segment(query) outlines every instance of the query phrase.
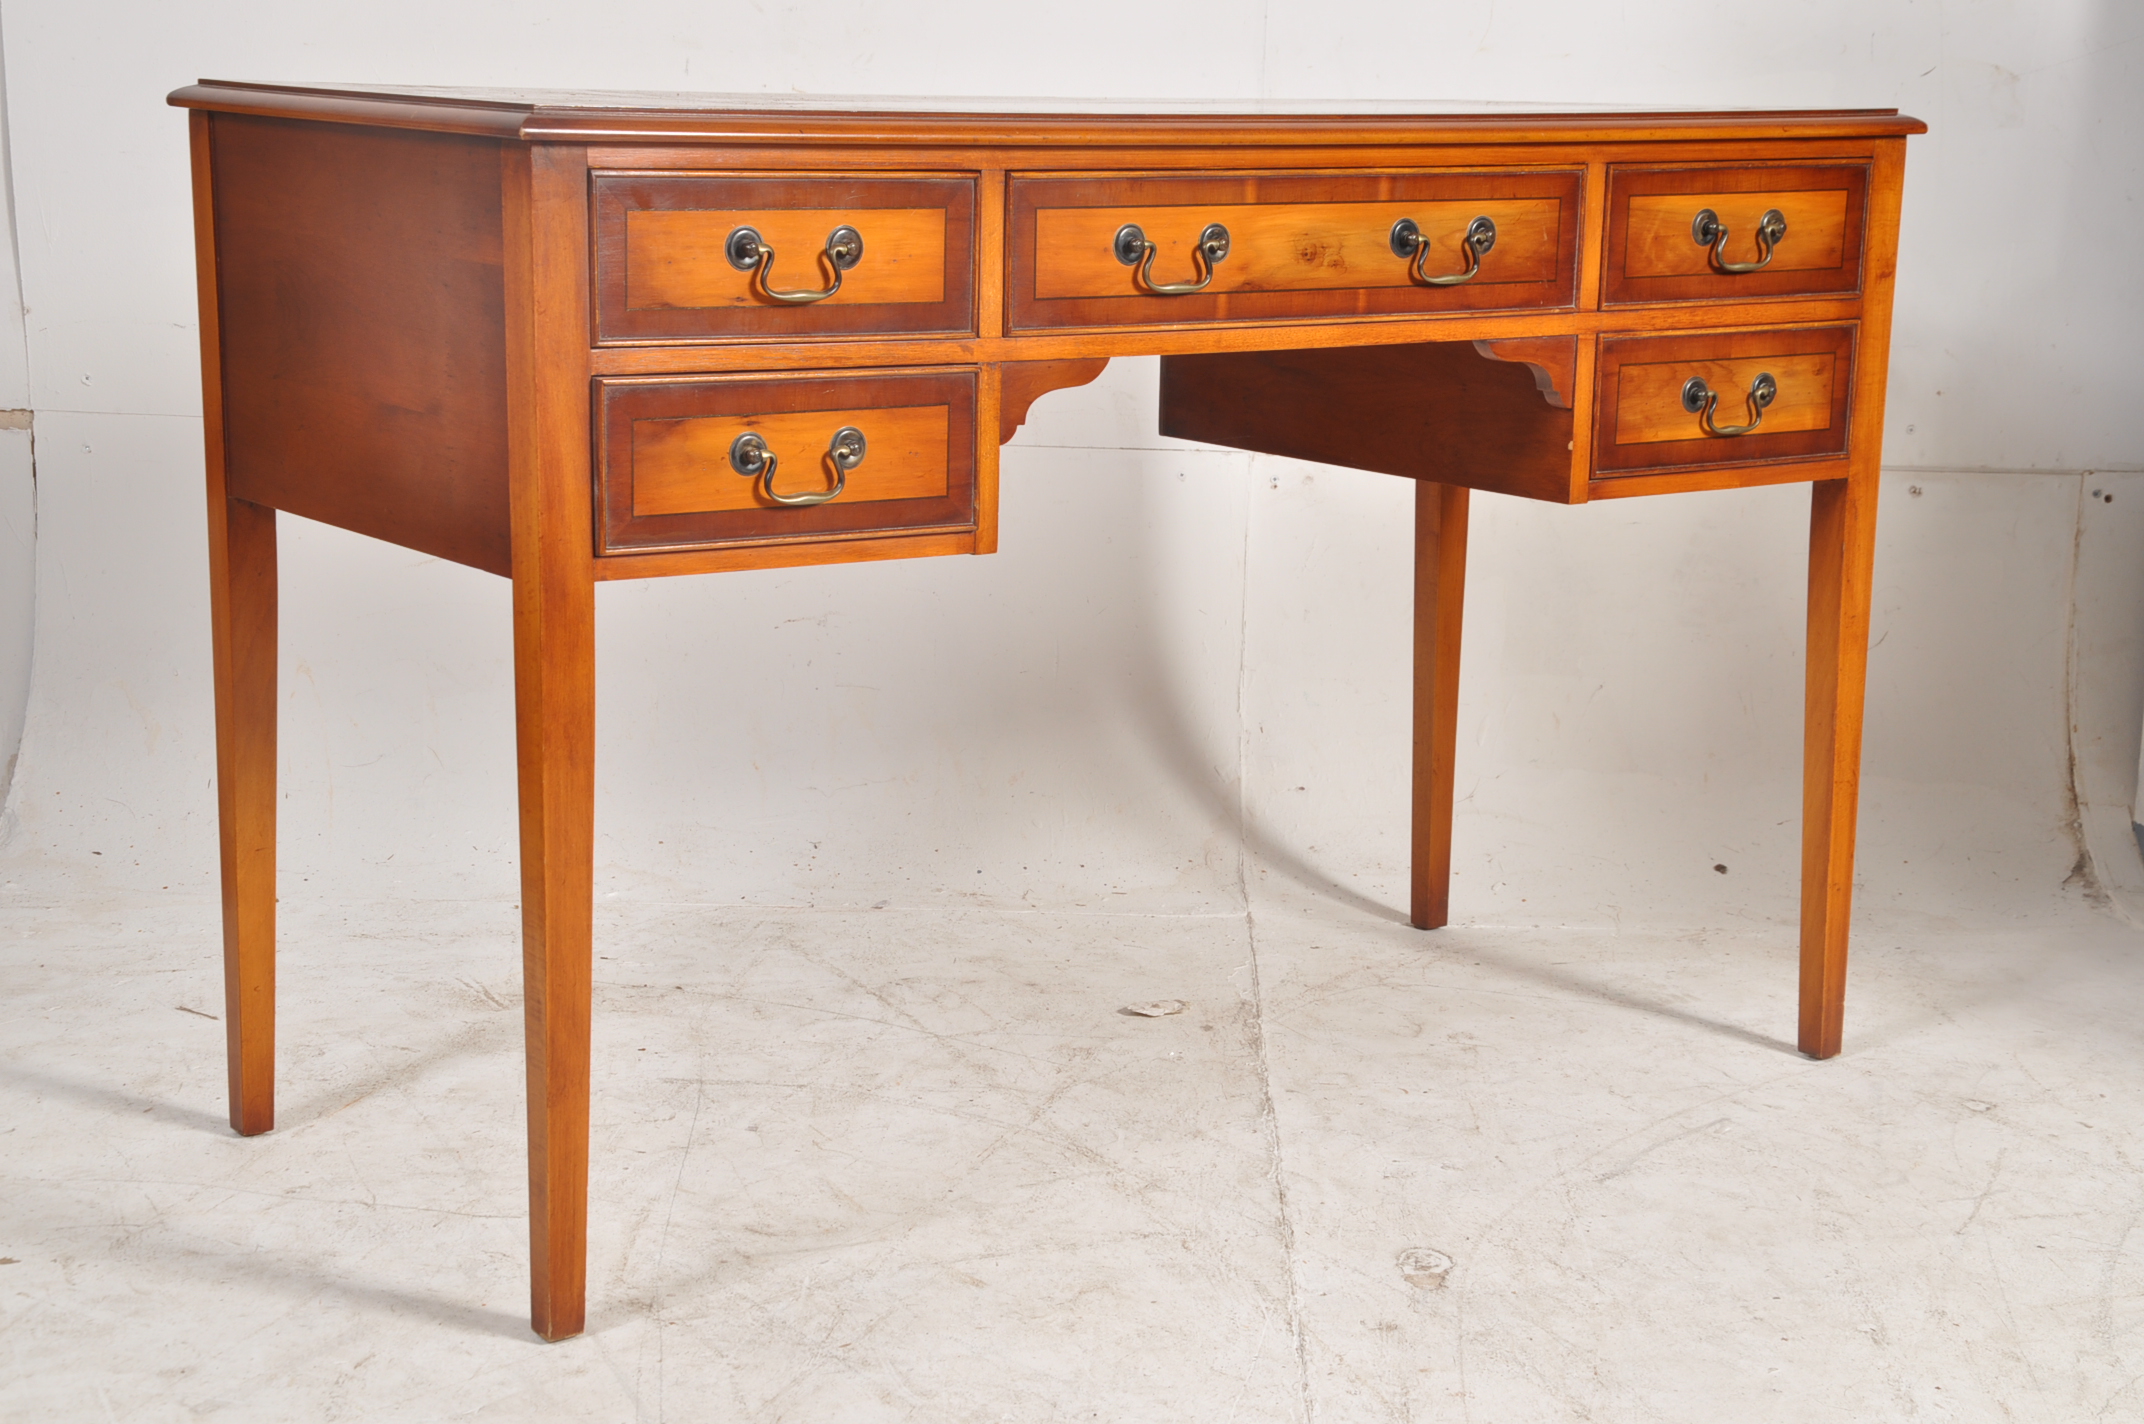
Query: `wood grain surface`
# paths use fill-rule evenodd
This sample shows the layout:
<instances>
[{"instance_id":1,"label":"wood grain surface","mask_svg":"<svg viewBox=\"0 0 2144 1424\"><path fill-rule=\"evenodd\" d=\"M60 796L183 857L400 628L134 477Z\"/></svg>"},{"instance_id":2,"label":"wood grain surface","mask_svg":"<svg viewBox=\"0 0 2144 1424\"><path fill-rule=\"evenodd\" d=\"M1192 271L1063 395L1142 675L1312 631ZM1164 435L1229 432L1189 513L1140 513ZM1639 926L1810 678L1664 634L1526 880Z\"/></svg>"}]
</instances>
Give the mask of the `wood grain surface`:
<instances>
[{"instance_id":1,"label":"wood grain surface","mask_svg":"<svg viewBox=\"0 0 2144 1424\"><path fill-rule=\"evenodd\" d=\"M1676 301L1712 301L1857 292L1861 287L1869 165L1865 162L1812 165L1752 163L1733 166L1663 167L1613 164L1609 171L1608 224L1603 265L1605 305ZM1755 225L1765 210L1777 207L1789 223L1771 263L1755 273L1722 273L1711 267L1707 250L1691 238L1691 219L1709 206L1731 230L1725 261L1755 261Z\"/></svg>"},{"instance_id":2,"label":"wood grain surface","mask_svg":"<svg viewBox=\"0 0 2144 1424\"><path fill-rule=\"evenodd\" d=\"M1878 483L1873 467L1846 477L1812 484L1805 677L1799 1048L1818 1060L1835 1056L1842 1048L1846 963L1850 924Z\"/></svg>"},{"instance_id":3,"label":"wood grain surface","mask_svg":"<svg viewBox=\"0 0 2144 1424\"><path fill-rule=\"evenodd\" d=\"M599 471L603 553L912 531L970 529L976 526L977 371L966 369L871 374L597 381L597 405L602 436ZM867 458L849 477L856 494L812 506L774 506L751 495L756 483L734 473L728 463L728 442L744 429L760 429L788 469L776 482L783 493L826 487L822 456L834 432L850 424L866 432ZM652 460L650 495L639 494L642 455Z\"/></svg>"},{"instance_id":4,"label":"wood grain surface","mask_svg":"<svg viewBox=\"0 0 2144 1424\"><path fill-rule=\"evenodd\" d=\"M1197 276L1191 250L1208 223L1224 224L1232 237L1229 253L1214 269L1211 292L1309 291L1413 286L1409 260L1393 253L1389 232L1400 219L1413 219L1433 243L1425 271L1432 276L1461 272L1465 265L1460 239L1474 218L1487 215L1497 225L1498 239L1470 285L1542 284L1558 277L1561 204L1553 199L1451 201L1071 207L1037 209L1035 295L1041 299L1121 296L1137 292L1132 269L1117 260L1112 241L1123 224L1137 224L1158 250L1152 271L1155 282L1188 281Z\"/></svg>"},{"instance_id":5,"label":"wood grain surface","mask_svg":"<svg viewBox=\"0 0 2144 1424\"><path fill-rule=\"evenodd\" d=\"M499 143L477 138L218 115L212 126L229 487L231 495L503 575L509 570Z\"/></svg>"},{"instance_id":6,"label":"wood grain surface","mask_svg":"<svg viewBox=\"0 0 2144 1424\"><path fill-rule=\"evenodd\" d=\"M445 93L392 86L294 85L204 78L167 96L174 106L350 123L517 136L525 141L582 144L667 141L739 148L788 145L853 145L861 155L878 148L987 144L1007 149L1034 146L1077 155L1108 141L1239 152L1260 147L1326 145L1672 142L1691 139L1738 143L1897 137L1926 132L1926 125L1893 109L1448 113L1407 113L1372 105L1357 113L1305 112L1233 113L1217 102L1202 112L1149 113L1124 103L1085 105L1070 100L1008 113L988 102L888 108L863 99L802 105L781 94L756 102L747 95L713 95L694 105L663 104L655 94L639 105L622 104L615 91L455 90Z\"/></svg>"},{"instance_id":7,"label":"wood grain surface","mask_svg":"<svg viewBox=\"0 0 2144 1424\"><path fill-rule=\"evenodd\" d=\"M1730 231L1722 261L1751 262L1761 259L1756 236L1763 215L1776 209L1789 224L1763 271L1790 272L1838 269L1844 262L1847 213L1851 194L1841 188L1803 192L1706 193L1687 195L1636 195L1629 198L1627 242L1624 253L1624 276L1636 278L1703 276L1713 273L1710 244L1696 242L1693 233L1694 218L1707 209Z\"/></svg>"},{"instance_id":8,"label":"wood grain surface","mask_svg":"<svg viewBox=\"0 0 2144 1424\"><path fill-rule=\"evenodd\" d=\"M1751 420L1747 396L1758 376L1769 373L1776 383L1776 397L1758 414L1759 432L1779 433L1823 430L1830 427L1841 373L1833 352L1806 353L1692 361L1626 362L1621 366L1616 391L1616 442L1621 445L1710 439L1698 414L1684 409L1681 393L1689 378L1701 377L1719 398L1712 417L1715 426L1736 426Z\"/></svg>"},{"instance_id":9,"label":"wood grain surface","mask_svg":"<svg viewBox=\"0 0 2144 1424\"><path fill-rule=\"evenodd\" d=\"M636 518L727 510L784 508L763 495L761 479L737 474L728 459L733 440L747 431L759 433L777 460L774 489L784 495L813 492L832 483L824 458L834 433L847 426L863 431L867 444L864 462L847 472L838 499L846 504L882 500L942 499L947 495L950 407L936 405L636 420L632 427L632 514Z\"/></svg>"},{"instance_id":10,"label":"wood grain surface","mask_svg":"<svg viewBox=\"0 0 2144 1424\"><path fill-rule=\"evenodd\" d=\"M1313 318L1285 321L1034 331L1009 336L856 338L839 343L838 361L858 368L971 365L1240 351L1379 346L1578 335L1585 350L1597 334L1620 336L1644 333L1853 322L1861 312L1860 298L1812 297L1792 301L1766 300L1622 307L1596 312L1581 309ZM632 345L592 349L591 368L603 375L667 375L775 372L824 369L832 359L826 340L792 339L750 344Z\"/></svg>"},{"instance_id":11,"label":"wood grain surface","mask_svg":"<svg viewBox=\"0 0 2144 1424\"><path fill-rule=\"evenodd\" d=\"M626 212L626 306L629 311L770 306L754 289L754 273L736 268L727 258L727 237L739 227L751 227L776 254L765 281L773 291L824 290L832 281L824 254L831 233L842 224L854 227L864 238L864 255L856 266L843 272L839 288L815 305L936 304L945 300L946 213L942 208L721 210Z\"/></svg>"},{"instance_id":12,"label":"wood grain surface","mask_svg":"<svg viewBox=\"0 0 2144 1424\"><path fill-rule=\"evenodd\" d=\"M1787 463L1705 467L1610 475L1588 479L1586 497L1588 501L1820 481L1844 477L1849 463L1844 458L1799 460Z\"/></svg>"},{"instance_id":13,"label":"wood grain surface","mask_svg":"<svg viewBox=\"0 0 2144 1424\"><path fill-rule=\"evenodd\" d=\"M643 341L679 342L892 333L964 333L974 331L975 185L971 177L924 177L622 173L596 173L593 182L596 305L593 339L600 343ZM834 227L847 224L863 235L864 254L833 296L808 304L773 303L751 291L750 274L731 265L725 251L727 236L737 226L754 226L777 254L767 281L776 290L822 290L832 278L820 256Z\"/></svg>"},{"instance_id":14,"label":"wood grain surface","mask_svg":"<svg viewBox=\"0 0 2144 1424\"><path fill-rule=\"evenodd\" d=\"M1812 486L1805 686L1800 954L1801 962L1798 1047L1813 1059L1833 1058L1842 1048L1858 815L1858 799L1885 401L1905 145L1897 142L1878 151L1872 168L1868 209L1869 280L1860 324L1864 353L1853 374L1855 417L1845 477Z\"/></svg>"},{"instance_id":15,"label":"wood grain surface","mask_svg":"<svg viewBox=\"0 0 2144 1424\"><path fill-rule=\"evenodd\" d=\"M1000 367L1002 382L999 424L999 444L1011 441L1037 399L1051 391L1084 385L1096 379L1108 365L1108 357L1076 360L1009 362Z\"/></svg>"},{"instance_id":16,"label":"wood grain surface","mask_svg":"<svg viewBox=\"0 0 2144 1424\"><path fill-rule=\"evenodd\" d=\"M1799 1044L1817 1058L1841 1048L1876 498L1905 136L1924 127L1891 111L1571 115L878 112L731 100L587 106L536 93L449 94L205 82L170 97L193 114L232 1123L243 1133L273 1124L277 508L512 577L527 1067L532 1325L550 1340L586 1324L596 581L985 551L996 548L997 452L1041 394L1090 380L1115 356L1160 355L1162 433L1416 479L1411 920L1426 927L1448 920L1457 687L1470 489L1562 502L1811 480ZM785 490L811 486L833 429L853 423L871 444L841 499L773 508L727 462L736 432L758 429L777 449ZM840 221L865 233L865 259L823 303L768 304L721 251L733 226L754 225L777 250L776 287L822 286L816 254ZM1218 219L1233 239L1209 292L1170 298L1137 292L1108 239L1133 220L1158 244L1157 281L1191 277L1189 243ZM1476 280L1442 289L1413 284L1388 243L1393 219L1411 216L1432 235L1431 272L1457 270L1459 233L1482 213L1500 233ZM1731 424L1758 369L1781 384L1760 430L1739 438L1693 435L1681 382L1704 375ZM1720 274L1688 233L1699 206L1732 228L1727 257L1747 259L1758 215L1778 206L1790 229L1764 271Z\"/></svg>"},{"instance_id":17,"label":"wood grain surface","mask_svg":"<svg viewBox=\"0 0 2144 1424\"><path fill-rule=\"evenodd\" d=\"M595 729L595 633L587 395L587 172L578 150L506 148L494 180L502 193L509 300L503 321L509 368L512 595L527 1100L531 1315L536 1334L553 1342L580 1333L586 1318Z\"/></svg>"},{"instance_id":18,"label":"wood grain surface","mask_svg":"<svg viewBox=\"0 0 2144 1424\"><path fill-rule=\"evenodd\" d=\"M1514 172L1423 172L1380 174L1249 173L1214 177L1014 177L1005 286L1011 330L1569 306L1575 299L1583 170L1545 169ZM1208 222L1228 225L1232 243L1208 290L1190 296L1156 296L1142 292L1112 253L1111 239L1122 224L1137 221L1157 247L1154 282L1192 280L1191 246ZM1414 216L1434 237L1431 274L1460 270L1457 236L1476 215L1495 215L1500 235L1475 281L1443 288L1415 284L1388 243L1396 219Z\"/></svg>"},{"instance_id":19,"label":"wood grain surface","mask_svg":"<svg viewBox=\"0 0 2144 1424\"><path fill-rule=\"evenodd\" d=\"M1574 393L1577 389L1577 369L1580 347L1579 339L1570 335L1496 340L1478 340L1473 343L1477 353L1487 359L1525 364L1531 371L1542 398L1550 405L1565 409L1571 408Z\"/></svg>"},{"instance_id":20,"label":"wood grain surface","mask_svg":"<svg viewBox=\"0 0 2144 1424\"><path fill-rule=\"evenodd\" d=\"M1848 449L1855 327L1840 326L1673 336L1603 338L1600 344L1594 470L1601 475L1643 470L1838 457ZM1732 437L1710 436L1681 404L1681 386L1692 376L1702 376L1721 396L1714 423L1733 426L1747 422L1746 396L1751 380L1762 370L1773 373L1780 393L1756 432Z\"/></svg>"},{"instance_id":21,"label":"wood grain surface","mask_svg":"<svg viewBox=\"0 0 2144 1424\"><path fill-rule=\"evenodd\" d=\"M1528 366L1485 359L1468 343L1428 343L1404 347L1223 354L1163 358L1160 430L1170 436L1477 489L1570 503L1574 412L1545 403Z\"/></svg>"},{"instance_id":22,"label":"wood grain surface","mask_svg":"<svg viewBox=\"0 0 2144 1424\"><path fill-rule=\"evenodd\" d=\"M595 577L601 581L692 575L775 568L815 567L856 562L971 555L978 553L978 530L970 528L830 535L806 540L774 539L649 552L613 553L596 560Z\"/></svg>"},{"instance_id":23,"label":"wood grain surface","mask_svg":"<svg viewBox=\"0 0 2144 1424\"><path fill-rule=\"evenodd\" d=\"M1470 490L1460 486L1419 480L1414 491L1415 518L1413 602L1412 741L1410 847L1410 923L1420 929L1437 929L1448 923L1457 737L1457 719Z\"/></svg>"},{"instance_id":24,"label":"wood grain surface","mask_svg":"<svg viewBox=\"0 0 2144 1424\"><path fill-rule=\"evenodd\" d=\"M213 116L196 111L189 123L202 361L210 605L229 1121L239 1134L249 1136L272 1130L275 1115L278 666L279 597L275 511L229 495L214 189Z\"/></svg>"}]
</instances>

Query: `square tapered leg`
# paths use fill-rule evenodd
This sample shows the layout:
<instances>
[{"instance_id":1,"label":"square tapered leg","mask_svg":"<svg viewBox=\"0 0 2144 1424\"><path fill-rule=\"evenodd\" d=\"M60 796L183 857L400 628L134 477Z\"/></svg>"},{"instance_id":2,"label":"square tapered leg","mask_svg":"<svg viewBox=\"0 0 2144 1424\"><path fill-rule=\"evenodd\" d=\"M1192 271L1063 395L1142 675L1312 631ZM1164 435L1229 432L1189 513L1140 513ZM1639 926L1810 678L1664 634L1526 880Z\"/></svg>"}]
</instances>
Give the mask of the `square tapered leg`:
<instances>
[{"instance_id":1,"label":"square tapered leg","mask_svg":"<svg viewBox=\"0 0 2144 1424\"><path fill-rule=\"evenodd\" d=\"M1844 991L1854 869L1859 774L1870 611L1877 481L1874 471L1850 478L1818 482L1812 486L1806 677L1799 1048L1813 1059L1830 1058L1841 1050Z\"/></svg>"},{"instance_id":2,"label":"square tapered leg","mask_svg":"<svg viewBox=\"0 0 2144 1424\"><path fill-rule=\"evenodd\" d=\"M1470 490L1463 487L1418 480L1416 487L1414 622L1413 755L1410 915L1412 925L1423 929L1442 927L1448 920L1458 680Z\"/></svg>"},{"instance_id":3,"label":"square tapered leg","mask_svg":"<svg viewBox=\"0 0 2144 1424\"><path fill-rule=\"evenodd\" d=\"M223 495L221 478L213 478L209 498L212 631L230 1120L236 1132L249 1136L268 1131L274 1124L277 681L278 604L275 511Z\"/></svg>"}]
</instances>

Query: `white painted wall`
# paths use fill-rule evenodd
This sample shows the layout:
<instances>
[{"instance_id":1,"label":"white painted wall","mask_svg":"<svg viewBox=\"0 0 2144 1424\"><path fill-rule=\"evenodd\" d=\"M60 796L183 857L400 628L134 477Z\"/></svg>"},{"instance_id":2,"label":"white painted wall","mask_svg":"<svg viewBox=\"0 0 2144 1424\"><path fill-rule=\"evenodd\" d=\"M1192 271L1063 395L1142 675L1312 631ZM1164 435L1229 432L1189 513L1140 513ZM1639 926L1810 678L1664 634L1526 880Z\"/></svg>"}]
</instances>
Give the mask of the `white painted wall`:
<instances>
[{"instance_id":1,"label":"white painted wall","mask_svg":"<svg viewBox=\"0 0 2144 1424\"><path fill-rule=\"evenodd\" d=\"M8 178L4 75L0 72L0 413L0 467L0 804L4 802L13 775L28 701L34 612L35 491L31 433L25 420L14 415L29 408L27 351L17 266L12 204L12 183ZM0 25L0 52L4 52L4 25Z\"/></svg>"},{"instance_id":2,"label":"white painted wall","mask_svg":"<svg viewBox=\"0 0 2144 1424\"><path fill-rule=\"evenodd\" d=\"M207 889L215 859L197 385L184 123L161 96L197 76L791 92L1418 99L1616 105L1897 105L1931 122L1909 161L1867 760L1865 901L1969 914L2019 890L2051 895L2076 860L2070 726L2072 609L2087 471L2144 467L2144 438L2129 412L2144 276L2121 256L2144 170L2143 11L2132 4L1803 3L1793 11L1730 5L1154 3L1106 19L1081 6L649 3L589 13L554 0L131 8L0 0L39 445L38 667L7 849L114 887ZM829 904L982 900L1194 910L1238 907L1258 874L1333 886L1390 908L1403 888L1408 485L1392 479L1194 447L1155 436L1152 361L1119 361L1096 386L1048 397L1005 457L1003 553L995 557L607 585L600 594L600 884L607 895ZM1480 498L1469 609L1457 912L1465 918L1792 917L1806 491L1783 488L1567 509ZM507 590L500 580L285 518L284 894L510 899L514 893ZM2144 554L2100 540L2118 570Z\"/></svg>"}]
</instances>

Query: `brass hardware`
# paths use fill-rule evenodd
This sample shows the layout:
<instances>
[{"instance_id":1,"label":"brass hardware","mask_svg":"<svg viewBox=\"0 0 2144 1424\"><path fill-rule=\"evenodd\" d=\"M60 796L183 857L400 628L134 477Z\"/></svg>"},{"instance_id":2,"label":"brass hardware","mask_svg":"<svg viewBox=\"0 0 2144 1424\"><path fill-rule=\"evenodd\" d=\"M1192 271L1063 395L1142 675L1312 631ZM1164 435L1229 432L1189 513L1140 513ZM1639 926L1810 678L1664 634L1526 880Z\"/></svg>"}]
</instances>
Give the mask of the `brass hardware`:
<instances>
[{"instance_id":1,"label":"brass hardware","mask_svg":"<svg viewBox=\"0 0 2144 1424\"><path fill-rule=\"evenodd\" d=\"M725 240L725 253L732 266L752 273L751 284L754 291L765 299L786 304L807 304L828 298L840 290L843 273L859 264L863 253L863 239L855 228L845 224L836 227L829 236L820 257L831 274L830 285L819 291L778 291L768 285L767 278L776 254L755 229L745 226L734 229Z\"/></svg>"},{"instance_id":2,"label":"brass hardware","mask_svg":"<svg viewBox=\"0 0 2144 1424\"><path fill-rule=\"evenodd\" d=\"M1389 235L1389 244L1395 255L1409 259L1409 278L1420 285L1449 286L1461 284L1474 278L1480 269L1481 258L1496 244L1497 230L1494 221L1485 215L1472 219L1464 233L1461 244L1467 265L1461 273L1432 277L1424 273L1424 262L1432 245L1413 218L1402 218L1393 225Z\"/></svg>"},{"instance_id":3,"label":"brass hardware","mask_svg":"<svg viewBox=\"0 0 2144 1424\"><path fill-rule=\"evenodd\" d=\"M1753 272L1764 268L1773 257L1777 245L1787 231L1786 219L1779 209L1769 209L1760 218L1756 234L1758 260L1751 262L1728 262L1724 260L1724 250L1730 234L1711 208L1699 210L1693 219L1691 231L1693 240L1700 245L1710 247L1709 261L1714 270L1730 274Z\"/></svg>"},{"instance_id":4,"label":"brass hardware","mask_svg":"<svg viewBox=\"0 0 2144 1424\"><path fill-rule=\"evenodd\" d=\"M1714 423L1713 417L1719 398L1718 393L1711 390L1702 377L1692 376L1682 388L1681 401L1685 410L1699 415L1702 428L1710 435L1721 437L1740 436L1756 430L1761 422L1763 412L1776 398L1778 385L1770 373L1760 373L1751 383L1747 398L1749 421L1740 426L1719 426Z\"/></svg>"},{"instance_id":5,"label":"brass hardware","mask_svg":"<svg viewBox=\"0 0 2144 1424\"><path fill-rule=\"evenodd\" d=\"M866 438L861 430L855 427L843 427L835 433L830 442L827 457L843 474L860 466L867 452Z\"/></svg>"},{"instance_id":6,"label":"brass hardware","mask_svg":"<svg viewBox=\"0 0 2144 1424\"><path fill-rule=\"evenodd\" d=\"M730 465L737 473L759 479L761 493L773 503L790 506L816 505L830 501L843 493L847 473L862 464L867 451L865 435L852 426L842 428L835 433L823 458L834 476L834 485L822 491L785 495L777 492L772 485L779 460L757 432L747 431L735 437L729 452Z\"/></svg>"},{"instance_id":7,"label":"brass hardware","mask_svg":"<svg viewBox=\"0 0 2144 1424\"><path fill-rule=\"evenodd\" d=\"M1121 264L1134 267L1134 285L1146 293L1165 296L1190 294L1202 291L1211 283L1216 265L1226 257L1230 249L1230 235L1221 223L1211 223L1202 231L1193 249L1194 264L1200 275L1195 282L1156 284L1151 279L1151 268L1157 249L1137 224L1126 224L1119 229L1112 242L1113 253Z\"/></svg>"}]
</instances>

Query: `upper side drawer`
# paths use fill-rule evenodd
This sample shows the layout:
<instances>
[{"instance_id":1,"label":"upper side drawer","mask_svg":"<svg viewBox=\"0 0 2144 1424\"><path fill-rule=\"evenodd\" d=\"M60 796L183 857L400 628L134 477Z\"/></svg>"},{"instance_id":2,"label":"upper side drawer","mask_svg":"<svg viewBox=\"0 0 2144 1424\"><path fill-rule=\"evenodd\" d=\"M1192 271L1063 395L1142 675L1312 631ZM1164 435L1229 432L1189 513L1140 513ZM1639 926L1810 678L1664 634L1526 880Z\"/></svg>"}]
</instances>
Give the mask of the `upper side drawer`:
<instances>
[{"instance_id":1,"label":"upper side drawer","mask_svg":"<svg viewBox=\"0 0 2144 1424\"><path fill-rule=\"evenodd\" d=\"M1611 167L1608 188L1609 227L1604 265L1603 304L1754 298L1811 294L1852 294L1860 290L1868 174L1866 163L1803 166Z\"/></svg>"},{"instance_id":2,"label":"upper side drawer","mask_svg":"<svg viewBox=\"0 0 2144 1424\"><path fill-rule=\"evenodd\" d=\"M591 179L595 258L594 341L601 343L781 338L889 333L965 334L973 331L975 182L967 177L856 177L600 172ZM766 294L825 292L837 274L830 239L845 228L861 240L852 265L843 254L838 290L814 301L782 301ZM743 260L733 239L748 228L775 257L764 264Z\"/></svg>"},{"instance_id":3,"label":"upper side drawer","mask_svg":"<svg viewBox=\"0 0 2144 1424\"><path fill-rule=\"evenodd\" d=\"M1007 314L1012 329L1331 317L1570 306L1575 300L1582 171L1552 170L1322 174L1240 174L1221 177L1015 177L1010 189ZM1416 262L1395 230L1405 223L1428 238L1429 250ZM1494 226L1494 239L1471 257L1464 239L1479 218ZM1209 264L1196 249L1214 228L1225 229L1225 252ZM1195 283L1206 279L1198 292L1163 293L1154 289ZM1150 263L1137 245L1142 239L1153 247Z\"/></svg>"}]
</instances>

